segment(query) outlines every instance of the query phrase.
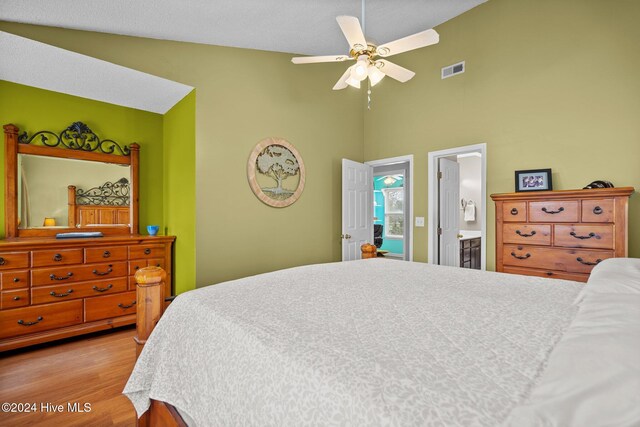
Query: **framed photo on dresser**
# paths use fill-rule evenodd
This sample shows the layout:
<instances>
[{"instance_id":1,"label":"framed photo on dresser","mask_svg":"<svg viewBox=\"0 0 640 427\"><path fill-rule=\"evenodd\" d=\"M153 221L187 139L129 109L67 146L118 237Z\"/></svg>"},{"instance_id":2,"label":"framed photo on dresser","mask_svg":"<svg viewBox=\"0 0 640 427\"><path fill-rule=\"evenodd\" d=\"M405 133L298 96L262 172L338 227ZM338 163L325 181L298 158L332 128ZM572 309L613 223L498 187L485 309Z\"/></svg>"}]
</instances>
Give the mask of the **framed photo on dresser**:
<instances>
[{"instance_id":1,"label":"framed photo on dresser","mask_svg":"<svg viewBox=\"0 0 640 427\"><path fill-rule=\"evenodd\" d=\"M541 191L548 191L553 190L552 183L552 173L551 169L535 169L533 170L527 170L515 171L515 191L518 192Z\"/></svg>"}]
</instances>

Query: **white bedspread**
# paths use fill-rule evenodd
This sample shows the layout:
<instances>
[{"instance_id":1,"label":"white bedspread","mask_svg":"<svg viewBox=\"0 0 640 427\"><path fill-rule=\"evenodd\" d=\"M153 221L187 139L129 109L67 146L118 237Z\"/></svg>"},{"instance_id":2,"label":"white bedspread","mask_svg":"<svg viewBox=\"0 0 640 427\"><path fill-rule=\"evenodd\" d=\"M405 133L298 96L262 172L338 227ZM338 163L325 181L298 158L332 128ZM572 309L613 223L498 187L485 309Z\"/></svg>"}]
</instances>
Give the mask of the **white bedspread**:
<instances>
[{"instance_id":1,"label":"white bedspread","mask_svg":"<svg viewBox=\"0 0 640 427\"><path fill-rule=\"evenodd\" d=\"M549 355L578 309L572 303L583 285L573 282L442 267L425 264L376 259L370 260L307 266L256 276L188 292L178 297L165 313L145 347L124 390L140 415L148 408L150 398L170 402L199 425L397 425L496 426L529 394Z\"/></svg>"}]
</instances>

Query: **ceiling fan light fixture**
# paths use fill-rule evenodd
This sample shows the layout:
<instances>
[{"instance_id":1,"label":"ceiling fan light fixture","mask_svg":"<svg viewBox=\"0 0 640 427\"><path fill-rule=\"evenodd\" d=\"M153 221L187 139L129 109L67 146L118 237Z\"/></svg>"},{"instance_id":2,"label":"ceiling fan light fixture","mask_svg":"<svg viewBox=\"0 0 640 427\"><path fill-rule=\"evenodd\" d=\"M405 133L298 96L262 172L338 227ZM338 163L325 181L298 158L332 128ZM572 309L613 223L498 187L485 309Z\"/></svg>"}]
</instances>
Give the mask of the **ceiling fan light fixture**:
<instances>
[{"instance_id":1,"label":"ceiling fan light fixture","mask_svg":"<svg viewBox=\"0 0 640 427\"><path fill-rule=\"evenodd\" d=\"M349 85L357 89L360 89L360 80L353 78L353 70L351 75L345 82Z\"/></svg>"},{"instance_id":2,"label":"ceiling fan light fixture","mask_svg":"<svg viewBox=\"0 0 640 427\"><path fill-rule=\"evenodd\" d=\"M396 181L397 180L390 176L388 176L383 180L384 184L388 186L393 185Z\"/></svg>"},{"instance_id":3,"label":"ceiling fan light fixture","mask_svg":"<svg viewBox=\"0 0 640 427\"><path fill-rule=\"evenodd\" d=\"M357 60L356 64L352 68L351 73L351 77L359 81L362 81L367 78L368 74L369 59L367 55L360 55Z\"/></svg>"},{"instance_id":4,"label":"ceiling fan light fixture","mask_svg":"<svg viewBox=\"0 0 640 427\"><path fill-rule=\"evenodd\" d=\"M368 76L372 87L379 83L385 76L385 74L379 70L377 66L375 64L371 64L368 68Z\"/></svg>"}]
</instances>

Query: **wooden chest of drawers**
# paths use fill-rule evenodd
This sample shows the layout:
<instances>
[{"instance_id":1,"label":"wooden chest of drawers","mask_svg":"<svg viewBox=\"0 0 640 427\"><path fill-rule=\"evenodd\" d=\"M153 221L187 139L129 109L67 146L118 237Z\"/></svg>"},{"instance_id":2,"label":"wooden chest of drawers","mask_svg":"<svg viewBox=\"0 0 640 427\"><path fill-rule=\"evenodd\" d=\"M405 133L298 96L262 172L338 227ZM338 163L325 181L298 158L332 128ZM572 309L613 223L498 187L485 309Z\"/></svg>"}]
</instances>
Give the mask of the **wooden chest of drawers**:
<instances>
[{"instance_id":1,"label":"wooden chest of drawers","mask_svg":"<svg viewBox=\"0 0 640 427\"><path fill-rule=\"evenodd\" d=\"M155 237L134 235L84 239L22 238L0 241L0 351L3 351L62 338L135 323L136 303L135 281L133 277L138 268L154 265L162 267L167 273L165 295L171 295L172 245L175 238L170 236L159 236Z\"/></svg>"},{"instance_id":2,"label":"wooden chest of drawers","mask_svg":"<svg viewBox=\"0 0 640 427\"><path fill-rule=\"evenodd\" d=\"M510 273L565 279L586 282L593 267L606 258L628 256L628 200L634 189L630 187L618 188L510 193L490 195L496 204L496 271Z\"/></svg>"}]
</instances>

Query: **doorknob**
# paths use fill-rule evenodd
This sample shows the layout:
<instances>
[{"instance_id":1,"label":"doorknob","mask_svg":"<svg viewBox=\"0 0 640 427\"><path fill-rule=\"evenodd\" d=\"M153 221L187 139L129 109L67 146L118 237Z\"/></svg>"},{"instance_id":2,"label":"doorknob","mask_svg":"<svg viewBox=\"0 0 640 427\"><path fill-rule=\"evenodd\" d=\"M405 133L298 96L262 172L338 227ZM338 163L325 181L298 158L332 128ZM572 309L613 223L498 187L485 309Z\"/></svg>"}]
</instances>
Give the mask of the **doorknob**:
<instances>
[{"instance_id":1,"label":"doorknob","mask_svg":"<svg viewBox=\"0 0 640 427\"><path fill-rule=\"evenodd\" d=\"M341 239L350 239L352 236L348 234L342 234L341 237Z\"/></svg>"},{"instance_id":2,"label":"doorknob","mask_svg":"<svg viewBox=\"0 0 640 427\"><path fill-rule=\"evenodd\" d=\"M459 239L463 238L464 236L462 234L458 234L457 237Z\"/></svg>"}]
</instances>

